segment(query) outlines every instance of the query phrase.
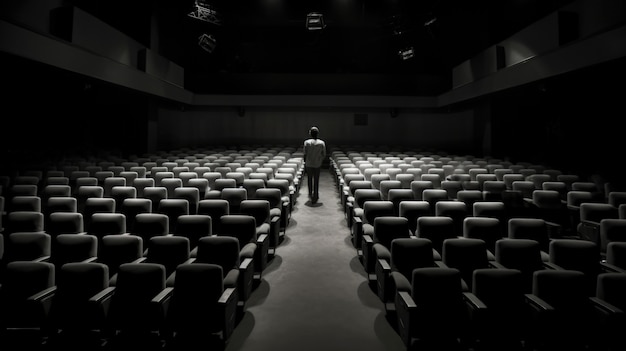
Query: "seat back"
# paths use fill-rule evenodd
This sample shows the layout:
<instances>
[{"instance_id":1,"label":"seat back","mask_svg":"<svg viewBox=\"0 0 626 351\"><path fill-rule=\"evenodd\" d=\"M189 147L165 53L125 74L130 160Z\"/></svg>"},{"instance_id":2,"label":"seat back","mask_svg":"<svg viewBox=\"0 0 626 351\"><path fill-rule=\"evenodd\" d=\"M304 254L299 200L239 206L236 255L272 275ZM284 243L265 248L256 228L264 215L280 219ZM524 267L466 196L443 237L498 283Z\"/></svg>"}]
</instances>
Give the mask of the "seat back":
<instances>
[{"instance_id":1,"label":"seat back","mask_svg":"<svg viewBox=\"0 0 626 351\"><path fill-rule=\"evenodd\" d=\"M57 268L56 290L50 306L49 320L55 331L62 331L70 335L86 335L90 331L98 331L104 335L105 323L105 316L103 312L93 308L90 301L91 297L109 287L109 270L105 264L94 262L69 262Z\"/></svg>"},{"instance_id":2,"label":"seat back","mask_svg":"<svg viewBox=\"0 0 626 351\"><path fill-rule=\"evenodd\" d=\"M183 187L178 187L174 189L172 198L177 199L184 199L188 201L189 205L189 214L197 214L197 210L198 204L200 200L200 192L197 188L188 186L181 186Z\"/></svg>"},{"instance_id":3,"label":"seat back","mask_svg":"<svg viewBox=\"0 0 626 351\"><path fill-rule=\"evenodd\" d=\"M422 216L430 215L430 205L428 202L421 200L404 200L399 203L398 210L398 215L408 219L409 227L410 231L415 234L417 226L417 219Z\"/></svg>"},{"instance_id":4,"label":"seat back","mask_svg":"<svg viewBox=\"0 0 626 351\"><path fill-rule=\"evenodd\" d=\"M214 234L218 234L222 232L221 217L225 215L230 214L228 201L224 199L204 199L199 202L198 210L198 214L211 216L212 222L212 230Z\"/></svg>"},{"instance_id":5,"label":"seat back","mask_svg":"<svg viewBox=\"0 0 626 351\"><path fill-rule=\"evenodd\" d=\"M482 345L489 345L497 348L509 345L517 345L529 340L529 326L531 322L524 296L527 292L522 273L515 269L498 269L480 268L475 270L473 275L472 292L486 306L485 313L480 319L476 314L472 320L472 331Z\"/></svg>"},{"instance_id":6,"label":"seat back","mask_svg":"<svg viewBox=\"0 0 626 351\"><path fill-rule=\"evenodd\" d=\"M462 236L468 238L474 238L484 240L488 249L493 253L495 249L496 241L505 237L506 237L506 233L502 231L502 227L499 219L490 217L477 217L472 216L464 218L463 222L463 232Z\"/></svg>"},{"instance_id":7,"label":"seat back","mask_svg":"<svg viewBox=\"0 0 626 351\"><path fill-rule=\"evenodd\" d=\"M140 237L136 235L106 235L101 240L98 247L98 262L107 265L109 273L110 284L115 285L117 279L116 275L121 264L132 262L144 256L144 240Z\"/></svg>"},{"instance_id":8,"label":"seat back","mask_svg":"<svg viewBox=\"0 0 626 351\"><path fill-rule=\"evenodd\" d=\"M94 213L91 217L91 221L87 229L87 233L96 236L100 240L106 235L121 235L127 233L126 224L126 218L124 214L118 213Z\"/></svg>"},{"instance_id":9,"label":"seat back","mask_svg":"<svg viewBox=\"0 0 626 351\"><path fill-rule=\"evenodd\" d=\"M2 285L0 291L0 322L3 327L4 333L14 329L20 330L36 329L43 330L47 321L47 313L43 306L33 301L31 297L36 294L53 287L56 283L55 269L53 263L45 262L23 261L18 261L8 262L5 269ZM42 332L40 338L44 336ZM39 343L45 339L40 339Z\"/></svg>"},{"instance_id":10,"label":"seat back","mask_svg":"<svg viewBox=\"0 0 626 351\"><path fill-rule=\"evenodd\" d=\"M179 198L167 198L160 201L156 210L156 214L157 213L165 214L169 219L169 233L175 233L176 231L177 220L179 216L184 215L190 214L190 205L188 200Z\"/></svg>"},{"instance_id":11,"label":"seat back","mask_svg":"<svg viewBox=\"0 0 626 351\"><path fill-rule=\"evenodd\" d=\"M450 238L444 240L441 253L443 263L448 267L455 268L459 270L464 283L470 292L472 288L473 278L473 274L476 269L483 268L488 268L489 264L488 260L486 243L482 239L468 238Z\"/></svg>"},{"instance_id":12,"label":"seat back","mask_svg":"<svg viewBox=\"0 0 626 351\"><path fill-rule=\"evenodd\" d=\"M443 246L443 242L447 239L456 237L454 230L454 222L451 217L443 216L433 216L430 215L426 216L422 216L417 219L417 223L415 235L421 238L426 238L432 241L434 250L440 254L442 253Z\"/></svg>"},{"instance_id":13,"label":"seat back","mask_svg":"<svg viewBox=\"0 0 626 351\"><path fill-rule=\"evenodd\" d=\"M237 269L240 262L240 247L237 238L229 236L207 236L199 239L197 246L197 254L194 263L209 263L221 265L225 273L226 272L232 269Z\"/></svg>"},{"instance_id":14,"label":"seat back","mask_svg":"<svg viewBox=\"0 0 626 351\"><path fill-rule=\"evenodd\" d=\"M378 244L390 249L392 240L399 238L408 238L411 234L409 228L408 219L392 215L388 215L386 216L379 216L374 219L374 236L373 238L374 244Z\"/></svg>"},{"instance_id":15,"label":"seat back","mask_svg":"<svg viewBox=\"0 0 626 351\"><path fill-rule=\"evenodd\" d=\"M89 260L96 259L98 254L98 240L95 236L87 234L80 235L74 234L61 234L56 236L51 252L51 262L54 263L56 268L59 269L66 263L73 262L85 262Z\"/></svg>"},{"instance_id":16,"label":"seat back","mask_svg":"<svg viewBox=\"0 0 626 351\"><path fill-rule=\"evenodd\" d=\"M123 335L138 334L160 330L163 317L159 308L153 304L152 299L166 287L166 274L164 265L153 263L125 263L120 265L114 293L110 300L107 318L107 323L112 330Z\"/></svg>"},{"instance_id":17,"label":"seat back","mask_svg":"<svg viewBox=\"0 0 626 351\"><path fill-rule=\"evenodd\" d=\"M235 214L240 213L240 205L242 201L247 199L247 190L243 188L239 187L240 188L226 188L221 191L221 199L228 201L229 205L229 210L231 214Z\"/></svg>"},{"instance_id":18,"label":"seat back","mask_svg":"<svg viewBox=\"0 0 626 351\"><path fill-rule=\"evenodd\" d=\"M469 213L466 204L463 202L451 200L441 200L435 203L435 216L447 216L452 218L454 222L455 230L455 234L458 236L463 236L463 224L465 219Z\"/></svg>"},{"instance_id":19,"label":"seat back","mask_svg":"<svg viewBox=\"0 0 626 351\"><path fill-rule=\"evenodd\" d=\"M46 233L47 233L54 237L60 234L76 234L85 232L84 225L83 214L76 212L55 212L50 214L48 222L46 228Z\"/></svg>"},{"instance_id":20,"label":"seat back","mask_svg":"<svg viewBox=\"0 0 626 351\"><path fill-rule=\"evenodd\" d=\"M183 236L169 235L165 236L155 236L150 239L147 244L145 256L145 262L152 263L157 263L164 266L166 275L168 281L167 283L170 287L174 282L172 275L175 271L177 266L186 262L190 257L190 243L188 238Z\"/></svg>"},{"instance_id":21,"label":"seat back","mask_svg":"<svg viewBox=\"0 0 626 351\"><path fill-rule=\"evenodd\" d=\"M188 239L191 250L197 247L198 242L200 238L212 235L212 219L209 215L201 214L190 214L188 215L182 215L178 217L178 221L174 235L183 236Z\"/></svg>"},{"instance_id":22,"label":"seat back","mask_svg":"<svg viewBox=\"0 0 626 351\"><path fill-rule=\"evenodd\" d=\"M433 252L432 242L428 239L422 238L397 238L392 240L390 246L391 258L390 263L392 270L399 272L408 279L411 278L413 269L424 267L435 267L435 261L432 254Z\"/></svg>"},{"instance_id":23,"label":"seat back","mask_svg":"<svg viewBox=\"0 0 626 351\"><path fill-rule=\"evenodd\" d=\"M21 232L44 232L44 214L39 211L13 211L6 214L5 223L6 224L5 231L6 234Z\"/></svg>"},{"instance_id":24,"label":"seat back","mask_svg":"<svg viewBox=\"0 0 626 351\"><path fill-rule=\"evenodd\" d=\"M208 333L217 334L222 341L226 342L234 330L237 299L232 300L226 307L219 302L224 292L223 271L220 265L205 263L195 263L197 264L183 265L179 266L176 272L177 277L166 318L169 329L181 336L192 336L194 340L202 334L203 338ZM198 314L204 318L197 319Z\"/></svg>"},{"instance_id":25,"label":"seat back","mask_svg":"<svg viewBox=\"0 0 626 351\"><path fill-rule=\"evenodd\" d=\"M166 214L158 213L136 213L133 229L130 233L136 235L146 242L153 236L163 236L170 233L169 218Z\"/></svg>"},{"instance_id":26,"label":"seat back","mask_svg":"<svg viewBox=\"0 0 626 351\"><path fill-rule=\"evenodd\" d=\"M250 215L236 214L229 214L221 217L221 232L215 233L218 235L223 235L235 237L239 239L240 247L243 247L247 244L252 243L256 243L256 221L254 217Z\"/></svg>"},{"instance_id":27,"label":"seat back","mask_svg":"<svg viewBox=\"0 0 626 351\"><path fill-rule=\"evenodd\" d=\"M5 245L4 262L23 261L43 261L48 260L51 254L52 242L51 237L49 234L42 232L14 232L5 237Z\"/></svg>"},{"instance_id":28,"label":"seat back","mask_svg":"<svg viewBox=\"0 0 626 351\"><path fill-rule=\"evenodd\" d=\"M507 237L517 239L530 239L535 240L540 244L541 250L548 252L549 248L550 238L545 220L538 218L511 218L508 222L507 229Z\"/></svg>"},{"instance_id":29,"label":"seat back","mask_svg":"<svg viewBox=\"0 0 626 351\"><path fill-rule=\"evenodd\" d=\"M411 294L417 308L413 315L411 333L414 338L425 340L433 340L446 344L459 338L467 324L468 316L463 301L461 272L453 268L431 267L413 269L411 283Z\"/></svg>"},{"instance_id":30,"label":"seat back","mask_svg":"<svg viewBox=\"0 0 626 351\"><path fill-rule=\"evenodd\" d=\"M554 264L563 269L574 270L579 271L584 273L586 278L587 290L590 294L595 293L597 276L601 272L600 257L600 251L598 245L590 241L574 239L561 239L557 240L552 240L549 245L549 262Z\"/></svg>"}]
</instances>

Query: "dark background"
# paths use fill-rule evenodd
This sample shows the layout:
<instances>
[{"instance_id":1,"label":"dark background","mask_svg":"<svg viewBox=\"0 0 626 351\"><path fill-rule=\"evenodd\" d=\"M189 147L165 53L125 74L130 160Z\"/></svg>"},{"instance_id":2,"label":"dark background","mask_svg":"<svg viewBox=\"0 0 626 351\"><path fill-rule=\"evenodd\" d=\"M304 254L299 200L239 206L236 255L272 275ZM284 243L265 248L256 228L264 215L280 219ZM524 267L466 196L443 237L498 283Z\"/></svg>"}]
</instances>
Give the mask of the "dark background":
<instances>
[{"instance_id":1,"label":"dark background","mask_svg":"<svg viewBox=\"0 0 626 351\"><path fill-rule=\"evenodd\" d=\"M199 93L255 94L258 80L267 79L269 73L275 79L284 79L279 75L289 75L294 82L286 91L271 91L271 93L318 93L307 81L339 74L345 79L355 79L350 91L355 93L364 75L378 82L376 88L356 92L383 95L437 95L450 89L451 68L572 1L568 0L277 0L201 0L199 5L214 10L221 24L208 23L187 16L198 3L193 0L174 1L170 0L70 0L72 4L95 15L148 47L158 46L160 53L185 68L186 88ZM326 29L309 32L304 25L309 12L323 13ZM216 39L215 50L210 53L198 46L198 37L204 33ZM410 47L414 48L415 56L407 60L400 59L399 51ZM323 86L324 93L343 93L328 86ZM157 38L159 43L151 43L151 38ZM436 19L429 26L424 23Z\"/></svg>"}]
</instances>

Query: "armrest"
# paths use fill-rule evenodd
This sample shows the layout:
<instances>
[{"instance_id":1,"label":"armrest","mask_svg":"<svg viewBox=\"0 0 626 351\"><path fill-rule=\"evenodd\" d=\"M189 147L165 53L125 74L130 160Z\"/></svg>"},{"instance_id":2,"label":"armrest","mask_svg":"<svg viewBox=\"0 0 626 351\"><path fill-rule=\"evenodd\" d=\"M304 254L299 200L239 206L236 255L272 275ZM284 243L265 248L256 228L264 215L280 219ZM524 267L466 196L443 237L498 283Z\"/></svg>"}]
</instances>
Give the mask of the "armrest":
<instances>
[{"instance_id":1,"label":"armrest","mask_svg":"<svg viewBox=\"0 0 626 351\"><path fill-rule=\"evenodd\" d=\"M35 262L50 262L51 256L49 255L45 255L47 256L41 256L32 260Z\"/></svg>"},{"instance_id":2,"label":"armrest","mask_svg":"<svg viewBox=\"0 0 626 351\"><path fill-rule=\"evenodd\" d=\"M291 214L291 205L289 201L283 201L281 206L281 227L286 229L289 223L289 219Z\"/></svg>"},{"instance_id":3,"label":"armrest","mask_svg":"<svg viewBox=\"0 0 626 351\"><path fill-rule=\"evenodd\" d=\"M347 224L348 228L351 228L354 220L354 214L353 212L354 204L349 201L347 201L345 205L345 209L344 210L347 221Z\"/></svg>"},{"instance_id":4,"label":"armrest","mask_svg":"<svg viewBox=\"0 0 626 351\"><path fill-rule=\"evenodd\" d=\"M408 309L416 308L416 304L408 291L399 291L398 293L398 297L400 304L401 305Z\"/></svg>"},{"instance_id":5,"label":"armrest","mask_svg":"<svg viewBox=\"0 0 626 351\"><path fill-rule=\"evenodd\" d=\"M280 224L280 216L274 216L270 218L270 226L273 228L279 229L280 228L276 226Z\"/></svg>"},{"instance_id":6,"label":"armrest","mask_svg":"<svg viewBox=\"0 0 626 351\"><path fill-rule=\"evenodd\" d=\"M280 241L280 225L281 217L279 216L275 216L270 219L270 234L269 232L270 240L269 244L270 248L271 248L275 250L278 245L279 245Z\"/></svg>"},{"instance_id":7,"label":"armrest","mask_svg":"<svg viewBox=\"0 0 626 351\"><path fill-rule=\"evenodd\" d=\"M470 292L463 292L463 298L467 303L472 310L477 311L482 310L486 310L487 306L474 294Z\"/></svg>"},{"instance_id":8,"label":"armrest","mask_svg":"<svg viewBox=\"0 0 626 351\"><path fill-rule=\"evenodd\" d=\"M417 306L411 296L409 292L403 291L399 291L396 297L396 309L398 324L397 326L399 334L405 346L411 346L411 330L412 328L411 323L412 319L412 315L416 313Z\"/></svg>"},{"instance_id":9,"label":"armrest","mask_svg":"<svg viewBox=\"0 0 626 351\"><path fill-rule=\"evenodd\" d=\"M607 272L613 272L622 273L626 273L626 270L625 270L614 265L606 262L600 262L601 267L602 271Z\"/></svg>"},{"instance_id":10,"label":"armrest","mask_svg":"<svg viewBox=\"0 0 626 351\"><path fill-rule=\"evenodd\" d=\"M379 259L378 258L377 263L380 267L380 271L387 274L391 272L391 267L387 259Z\"/></svg>"},{"instance_id":11,"label":"armrest","mask_svg":"<svg viewBox=\"0 0 626 351\"><path fill-rule=\"evenodd\" d=\"M564 268L556 264L549 262L543 262L543 266L548 269L555 270L563 270Z\"/></svg>"},{"instance_id":12,"label":"armrest","mask_svg":"<svg viewBox=\"0 0 626 351\"><path fill-rule=\"evenodd\" d=\"M436 267L443 268L450 268L441 260L437 260L433 261L435 262Z\"/></svg>"},{"instance_id":13,"label":"armrest","mask_svg":"<svg viewBox=\"0 0 626 351\"><path fill-rule=\"evenodd\" d=\"M386 262L390 262L391 258L391 253L389 249L383 245L381 244L374 244L373 247L374 252L377 259L382 259L388 261Z\"/></svg>"},{"instance_id":14,"label":"armrest","mask_svg":"<svg viewBox=\"0 0 626 351\"><path fill-rule=\"evenodd\" d=\"M505 266L500 263L496 261L489 261L489 265L491 268L502 269L506 268Z\"/></svg>"},{"instance_id":15,"label":"armrest","mask_svg":"<svg viewBox=\"0 0 626 351\"><path fill-rule=\"evenodd\" d=\"M582 219L582 220L578 223L584 226L595 227L599 227L600 225L600 223L599 222Z\"/></svg>"},{"instance_id":16,"label":"armrest","mask_svg":"<svg viewBox=\"0 0 626 351\"><path fill-rule=\"evenodd\" d=\"M345 206L348 197L350 193L349 194L349 189L346 189L348 188L344 186L341 193L341 203Z\"/></svg>"},{"instance_id":17,"label":"armrest","mask_svg":"<svg viewBox=\"0 0 626 351\"><path fill-rule=\"evenodd\" d=\"M228 340L233 332L236 324L236 314L238 302L237 294L235 288L226 288L218 300L218 305L223 313L224 319L222 333L222 337L224 340Z\"/></svg>"},{"instance_id":18,"label":"armrest","mask_svg":"<svg viewBox=\"0 0 626 351\"><path fill-rule=\"evenodd\" d=\"M257 246L265 247L269 247L269 235L267 234L261 234L257 236L256 242Z\"/></svg>"},{"instance_id":19,"label":"armrest","mask_svg":"<svg viewBox=\"0 0 626 351\"><path fill-rule=\"evenodd\" d=\"M410 293L412 287L409 278L408 278L400 273L395 271L392 271L390 275L392 280L395 287L396 292L404 291Z\"/></svg>"},{"instance_id":20,"label":"armrest","mask_svg":"<svg viewBox=\"0 0 626 351\"><path fill-rule=\"evenodd\" d=\"M525 294L525 299L528 305L534 310L538 312L547 312L554 311L554 308L544 300L533 294Z\"/></svg>"},{"instance_id":21,"label":"armrest","mask_svg":"<svg viewBox=\"0 0 626 351\"><path fill-rule=\"evenodd\" d=\"M373 270L373 265L374 261L372 256L373 256L373 248L374 243L372 237L368 235L363 235L362 240L362 248L361 253L362 257L363 265L367 273L371 273Z\"/></svg>"},{"instance_id":22,"label":"armrest","mask_svg":"<svg viewBox=\"0 0 626 351\"><path fill-rule=\"evenodd\" d=\"M41 311L44 316L48 314L50 307L52 303L52 299L56 292L57 288L56 286L52 286L36 293L28 297L28 302L36 305L38 309L41 308L40 312Z\"/></svg>"},{"instance_id":23,"label":"armrest","mask_svg":"<svg viewBox=\"0 0 626 351\"><path fill-rule=\"evenodd\" d=\"M432 248L433 260L434 258L435 262L442 261L442 256L440 252L435 248Z\"/></svg>"},{"instance_id":24,"label":"armrest","mask_svg":"<svg viewBox=\"0 0 626 351\"><path fill-rule=\"evenodd\" d=\"M219 305L220 304L226 304L235 299L236 299L236 293L235 295L236 289L234 288L226 288L218 300Z\"/></svg>"},{"instance_id":25,"label":"armrest","mask_svg":"<svg viewBox=\"0 0 626 351\"><path fill-rule=\"evenodd\" d=\"M249 258L253 259L254 257L255 252L257 248L257 244L255 243L246 243L240 250L240 251L239 255L241 260L246 259L244 258Z\"/></svg>"},{"instance_id":26,"label":"armrest","mask_svg":"<svg viewBox=\"0 0 626 351\"><path fill-rule=\"evenodd\" d=\"M269 249L269 236L266 234L262 234L257 237L256 245L257 243L256 257L259 260L255 260L255 264L258 263L257 272L259 273L263 271L267 265L268 261Z\"/></svg>"},{"instance_id":27,"label":"armrest","mask_svg":"<svg viewBox=\"0 0 626 351\"><path fill-rule=\"evenodd\" d=\"M253 286L254 274L254 268L253 259L249 258L244 258L241 262L238 268L239 270L239 280L238 287L240 291L241 299L242 301L246 301L249 297L252 291Z\"/></svg>"},{"instance_id":28,"label":"armrest","mask_svg":"<svg viewBox=\"0 0 626 351\"><path fill-rule=\"evenodd\" d=\"M115 292L115 286L111 286L106 288L92 296L89 300L90 302L101 303L110 298Z\"/></svg>"},{"instance_id":29,"label":"armrest","mask_svg":"<svg viewBox=\"0 0 626 351\"><path fill-rule=\"evenodd\" d=\"M589 299L594 307L605 314L615 315L624 313L624 311L606 301L596 297L590 297Z\"/></svg>"},{"instance_id":30,"label":"armrest","mask_svg":"<svg viewBox=\"0 0 626 351\"><path fill-rule=\"evenodd\" d=\"M166 287L154 297L151 301L153 303L161 303L167 299L171 298L171 297L173 293L173 287Z\"/></svg>"},{"instance_id":31,"label":"armrest","mask_svg":"<svg viewBox=\"0 0 626 351\"><path fill-rule=\"evenodd\" d=\"M97 319L104 320L108 314L109 306L111 298L115 292L115 286L111 286L102 290L91 297L88 302L93 309L94 313L98 316Z\"/></svg>"},{"instance_id":32,"label":"armrest","mask_svg":"<svg viewBox=\"0 0 626 351\"><path fill-rule=\"evenodd\" d=\"M159 312L159 315L164 317L167 315L169 304L170 299L173 294L173 287L167 287L160 292L151 300L151 304L155 305L155 306Z\"/></svg>"},{"instance_id":33,"label":"armrest","mask_svg":"<svg viewBox=\"0 0 626 351\"><path fill-rule=\"evenodd\" d=\"M391 267L387 259L379 258L376 262L374 270L375 271L377 287L377 293L379 297L383 303L387 303L392 296L392 291L396 289L391 289L391 280L390 276L391 272Z\"/></svg>"},{"instance_id":34,"label":"armrest","mask_svg":"<svg viewBox=\"0 0 626 351\"><path fill-rule=\"evenodd\" d=\"M353 244L355 248L360 248L361 246L362 229L363 223L361 218L355 215L352 219L352 230Z\"/></svg>"},{"instance_id":35,"label":"armrest","mask_svg":"<svg viewBox=\"0 0 626 351\"><path fill-rule=\"evenodd\" d=\"M582 239L588 240L594 242L598 244L600 243L599 228L600 230L600 224L601 223L587 220L580 220L577 226L578 233Z\"/></svg>"},{"instance_id":36,"label":"armrest","mask_svg":"<svg viewBox=\"0 0 626 351\"><path fill-rule=\"evenodd\" d=\"M147 257L146 256L140 257L130 262L133 263L142 263L146 261L147 259Z\"/></svg>"},{"instance_id":37,"label":"armrest","mask_svg":"<svg viewBox=\"0 0 626 351\"><path fill-rule=\"evenodd\" d=\"M549 221L546 220L545 222L547 226L548 234L550 239L558 238L562 237L563 233L562 225L555 222Z\"/></svg>"}]
</instances>

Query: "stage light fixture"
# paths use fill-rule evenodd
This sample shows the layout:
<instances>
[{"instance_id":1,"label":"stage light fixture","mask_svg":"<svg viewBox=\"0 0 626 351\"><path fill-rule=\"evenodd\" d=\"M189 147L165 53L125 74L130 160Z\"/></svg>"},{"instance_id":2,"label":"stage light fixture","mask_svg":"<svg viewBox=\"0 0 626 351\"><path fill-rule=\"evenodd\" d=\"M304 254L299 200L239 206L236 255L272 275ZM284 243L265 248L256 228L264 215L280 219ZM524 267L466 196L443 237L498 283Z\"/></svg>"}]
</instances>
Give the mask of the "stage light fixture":
<instances>
[{"instance_id":1,"label":"stage light fixture","mask_svg":"<svg viewBox=\"0 0 626 351\"><path fill-rule=\"evenodd\" d=\"M307 15L306 22L306 28L311 31L324 29L326 27L322 13L312 12Z\"/></svg>"},{"instance_id":2,"label":"stage light fixture","mask_svg":"<svg viewBox=\"0 0 626 351\"><path fill-rule=\"evenodd\" d=\"M212 35L204 33L202 34L201 34L198 40L198 45L204 50L210 53L212 53L215 48L217 43L216 38Z\"/></svg>"},{"instance_id":3,"label":"stage light fixture","mask_svg":"<svg viewBox=\"0 0 626 351\"><path fill-rule=\"evenodd\" d=\"M398 51L398 54L402 60L408 60L414 57L415 56L415 52L414 47L410 46L412 47L407 47L403 49Z\"/></svg>"}]
</instances>

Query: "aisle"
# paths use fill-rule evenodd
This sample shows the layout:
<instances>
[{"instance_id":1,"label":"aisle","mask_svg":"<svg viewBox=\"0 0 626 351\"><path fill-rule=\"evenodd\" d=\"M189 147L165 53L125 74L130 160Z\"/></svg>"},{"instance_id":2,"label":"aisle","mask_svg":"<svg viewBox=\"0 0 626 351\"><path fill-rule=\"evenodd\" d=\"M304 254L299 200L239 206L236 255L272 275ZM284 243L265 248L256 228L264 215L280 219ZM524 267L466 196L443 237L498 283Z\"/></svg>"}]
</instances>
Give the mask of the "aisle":
<instances>
[{"instance_id":1,"label":"aisle","mask_svg":"<svg viewBox=\"0 0 626 351\"><path fill-rule=\"evenodd\" d=\"M271 350L328 351L357 350L361 351L404 350L401 340L385 318L383 305L368 285L364 270L357 258L356 252L349 239L349 231L346 226L339 198L333 179L328 170L322 170L320 182L320 200L314 205L308 203L306 184L301 189L284 242L278 247L276 256L264 272L261 284L254 292L248 303L245 315L232 336L226 351L267 351Z\"/></svg>"}]
</instances>

